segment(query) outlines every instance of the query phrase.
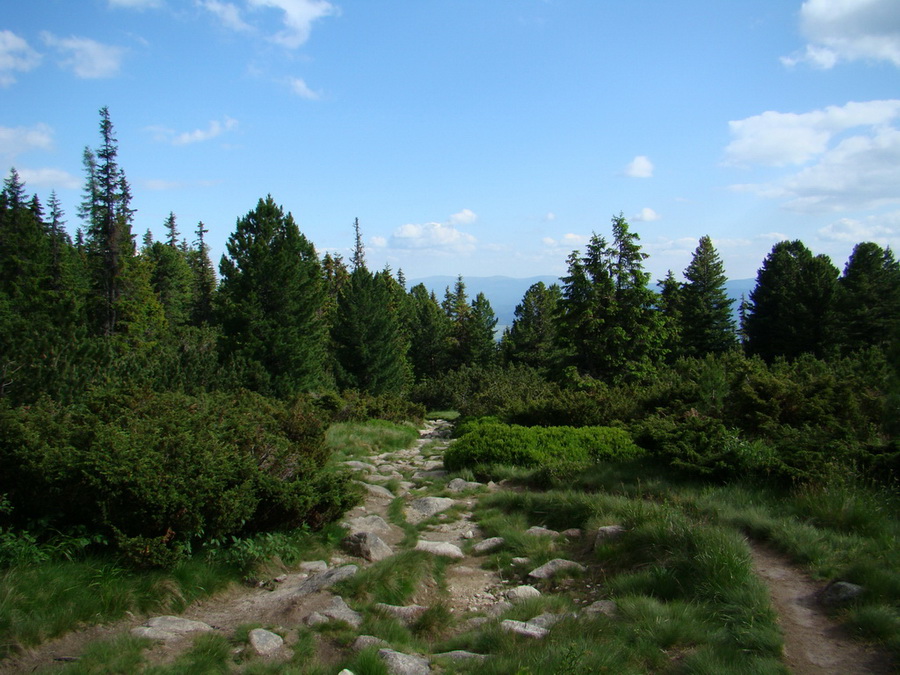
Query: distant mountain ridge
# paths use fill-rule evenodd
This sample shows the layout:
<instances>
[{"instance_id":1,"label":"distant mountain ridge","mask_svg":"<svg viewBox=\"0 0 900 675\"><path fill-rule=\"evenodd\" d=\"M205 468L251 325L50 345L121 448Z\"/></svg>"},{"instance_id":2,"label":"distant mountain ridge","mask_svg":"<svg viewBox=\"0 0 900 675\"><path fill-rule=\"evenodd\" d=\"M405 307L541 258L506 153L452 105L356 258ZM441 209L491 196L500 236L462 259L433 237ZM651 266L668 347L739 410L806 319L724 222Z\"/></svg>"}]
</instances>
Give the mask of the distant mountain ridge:
<instances>
[{"instance_id":1,"label":"distant mountain ridge","mask_svg":"<svg viewBox=\"0 0 900 675\"><path fill-rule=\"evenodd\" d=\"M517 278L497 275L484 277L463 277L470 303L480 291L487 297L498 320L497 329L501 331L513 323L515 307L522 302L525 292L533 285L541 281L548 286L554 283L562 284L558 278L553 276L536 276L524 278ZM439 302L443 300L445 292L448 287L452 289L457 280L457 276L447 276L441 275L407 280L407 287L410 288L420 283L424 284L427 289L434 292ZM755 279L727 280L725 285L728 296L734 300L733 311L736 318L741 297L749 298L749 294L755 286Z\"/></svg>"}]
</instances>

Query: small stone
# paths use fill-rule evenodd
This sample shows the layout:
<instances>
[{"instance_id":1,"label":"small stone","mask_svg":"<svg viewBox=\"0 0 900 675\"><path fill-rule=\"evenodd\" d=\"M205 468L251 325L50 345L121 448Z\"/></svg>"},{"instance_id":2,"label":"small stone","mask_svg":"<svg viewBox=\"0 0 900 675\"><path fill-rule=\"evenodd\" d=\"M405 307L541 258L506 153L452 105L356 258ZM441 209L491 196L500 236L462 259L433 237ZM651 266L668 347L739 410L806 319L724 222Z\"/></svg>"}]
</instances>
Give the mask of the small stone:
<instances>
[{"instance_id":1,"label":"small stone","mask_svg":"<svg viewBox=\"0 0 900 675\"><path fill-rule=\"evenodd\" d=\"M446 470L440 469L435 469L431 470L416 471L411 478L415 481L431 480L432 479L445 477L448 473Z\"/></svg>"},{"instance_id":2,"label":"small stone","mask_svg":"<svg viewBox=\"0 0 900 675\"><path fill-rule=\"evenodd\" d=\"M462 492L467 490L480 488L483 484L478 482L468 481L461 478L455 478L448 483L446 487L452 492Z\"/></svg>"},{"instance_id":3,"label":"small stone","mask_svg":"<svg viewBox=\"0 0 900 675\"><path fill-rule=\"evenodd\" d=\"M463 650L453 650L453 651L435 654L436 657L443 658L447 658L455 661L476 660L481 661L487 658L487 655L479 654Z\"/></svg>"},{"instance_id":4,"label":"small stone","mask_svg":"<svg viewBox=\"0 0 900 675\"><path fill-rule=\"evenodd\" d=\"M318 612L311 612L307 617L305 621L308 626L312 627L323 624L329 622L329 618Z\"/></svg>"},{"instance_id":5,"label":"small stone","mask_svg":"<svg viewBox=\"0 0 900 675\"><path fill-rule=\"evenodd\" d=\"M284 642L282 637L270 631L261 628L257 628L250 631L248 636L250 644L258 655L267 657L277 654L283 646Z\"/></svg>"},{"instance_id":6,"label":"small stone","mask_svg":"<svg viewBox=\"0 0 900 675\"><path fill-rule=\"evenodd\" d=\"M508 600L514 603L518 603L531 598L535 598L541 595L540 591L532 586L528 585L521 585L507 591L505 595Z\"/></svg>"},{"instance_id":7,"label":"small stone","mask_svg":"<svg viewBox=\"0 0 900 675\"><path fill-rule=\"evenodd\" d=\"M341 581L354 575L358 570L357 565L344 565L313 576L303 582L295 591L296 595L305 595L319 591L329 587Z\"/></svg>"},{"instance_id":8,"label":"small stone","mask_svg":"<svg viewBox=\"0 0 900 675\"><path fill-rule=\"evenodd\" d=\"M329 606L322 610L321 614L331 619L345 622L356 629L362 624L363 618L361 614L350 608L340 596L335 596L332 600Z\"/></svg>"},{"instance_id":9,"label":"small stone","mask_svg":"<svg viewBox=\"0 0 900 675\"><path fill-rule=\"evenodd\" d=\"M563 530L560 534L568 539L579 539L582 535L582 530L578 528L568 528L570 529Z\"/></svg>"},{"instance_id":10,"label":"small stone","mask_svg":"<svg viewBox=\"0 0 900 675\"><path fill-rule=\"evenodd\" d=\"M359 483L366 489L372 498L380 500L392 500L396 497L391 491L382 486L369 484L370 483Z\"/></svg>"},{"instance_id":11,"label":"small stone","mask_svg":"<svg viewBox=\"0 0 900 675\"><path fill-rule=\"evenodd\" d=\"M416 621L428 608L420 605L399 606L391 605L384 603L377 603L374 605L375 609L392 616L405 625L409 625Z\"/></svg>"},{"instance_id":12,"label":"small stone","mask_svg":"<svg viewBox=\"0 0 900 675\"><path fill-rule=\"evenodd\" d=\"M549 579L561 572L570 570L585 571L585 567L573 561L562 559L554 559L529 572L528 576L537 579Z\"/></svg>"},{"instance_id":13,"label":"small stone","mask_svg":"<svg viewBox=\"0 0 900 675\"><path fill-rule=\"evenodd\" d=\"M500 537L491 537L476 544L472 547L472 551L477 554L484 554L492 551L502 546L505 542L504 538Z\"/></svg>"},{"instance_id":14,"label":"small stone","mask_svg":"<svg viewBox=\"0 0 900 675\"><path fill-rule=\"evenodd\" d=\"M830 606L842 605L851 602L859 597L865 592L862 586L848 582L838 581L828 584L820 593L820 601L824 604Z\"/></svg>"},{"instance_id":15,"label":"small stone","mask_svg":"<svg viewBox=\"0 0 900 675\"><path fill-rule=\"evenodd\" d=\"M477 617L473 617L469 619L465 622L466 626L470 628L478 628L489 622L491 620L487 617L483 617L479 616Z\"/></svg>"},{"instance_id":16,"label":"small stone","mask_svg":"<svg viewBox=\"0 0 900 675\"><path fill-rule=\"evenodd\" d=\"M516 565L525 565L529 563L530 562L530 558L524 557L515 557L513 558L512 558L511 562Z\"/></svg>"},{"instance_id":17,"label":"small stone","mask_svg":"<svg viewBox=\"0 0 900 675\"><path fill-rule=\"evenodd\" d=\"M549 537L555 537L559 535L559 532L540 526L534 526L525 531L525 534L534 536Z\"/></svg>"},{"instance_id":18,"label":"small stone","mask_svg":"<svg viewBox=\"0 0 900 675\"><path fill-rule=\"evenodd\" d=\"M539 626L535 626L524 622L513 620L503 620L500 625L501 629L510 632L527 637L535 639L539 639L544 637L548 634L548 630Z\"/></svg>"},{"instance_id":19,"label":"small stone","mask_svg":"<svg viewBox=\"0 0 900 675\"><path fill-rule=\"evenodd\" d=\"M615 616L617 609L616 601L608 600L599 600L594 602L590 605L584 608L584 611L589 614L602 614L609 617Z\"/></svg>"},{"instance_id":20,"label":"small stone","mask_svg":"<svg viewBox=\"0 0 900 675\"><path fill-rule=\"evenodd\" d=\"M491 617L496 617L502 614L513 607L512 603L505 601L500 601L486 608L485 610Z\"/></svg>"},{"instance_id":21,"label":"small stone","mask_svg":"<svg viewBox=\"0 0 900 675\"><path fill-rule=\"evenodd\" d=\"M618 538L627 531L622 525L610 525L598 528L594 541L594 549L602 545Z\"/></svg>"},{"instance_id":22,"label":"small stone","mask_svg":"<svg viewBox=\"0 0 900 675\"><path fill-rule=\"evenodd\" d=\"M339 672L338 675L353 675L355 674L351 671L347 669L341 669L343 670Z\"/></svg>"},{"instance_id":23,"label":"small stone","mask_svg":"<svg viewBox=\"0 0 900 675\"><path fill-rule=\"evenodd\" d=\"M436 542L423 540L419 540L415 549L428 552L432 554L455 559L461 559L465 557L462 551L458 546L448 542Z\"/></svg>"},{"instance_id":24,"label":"small stone","mask_svg":"<svg viewBox=\"0 0 900 675\"><path fill-rule=\"evenodd\" d=\"M407 507L406 512L407 520L415 524L444 511L452 507L455 503L453 499L436 497L423 497L411 501Z\"/></svg>"},{"instance_id":25,"label":"small stone","mask_svg":"<svg viewBox=\"0 0 900 675\"><path fill-rule=\"evenodd\" d=\"M304 572L311 573L321 573L327 571L328 565L326 561L322 560L312 561L304 562L299 565L299 569Z\"/></svg>"},{"instance_id":26,"label":"small stone","mask_svg":"<svg viewBox=\"0 0 900 675\"><path fill-rule=\"evenodd\" d=\"M383 639L373 636L365 635L361 635L356 638L352 646L352 649L357 652L370 647L388 647L389 643Z\"/></svg>"},{"instance_id":27,"label":"small stone","mask_svg":"<svg viewBox=\"0 0 900 675\"><path fill-rule=\"evenodd\" d=\"M418 656L406 654L385 648L378 651L378 655L385 664L392 675L425 675L431 672L429 662L425 659Z\"/></svg>"},{"instance_id":28,"label":"small stone","mask_svg":"<svg viewBox=\"0 0 900 675\"><path fill-rule=\"evenodd\" d=\"M385 558L390 557L393 553L392 549L376 534L372 532L359 532L347 536L342 540L342 544L346 550L352 554L366 559L372 562L376 562Z\"/></svg>"},{"instance_id":29,"label":"small stone","mask_svg":"<svg viewBox=\"0 0 900 675\"><path fill-rule=\"evenodd\" d=\"M343 462L344 465L350 468L358 471L362 471L370 473L376 473L377 469L374 465L367 463L359 461L354 461L352 460Z\"/></svg>"},{"instance_id":30,"label":"small stone","mask_svg":"<svg viewBox=\"0 0 900 675\"><path fill-rule=\"evenodd\" d=\"M528 625L534 626L550 630L553 625L570 615L564 614L544 613L526 621Z\"/></svg>"}]
</instances>

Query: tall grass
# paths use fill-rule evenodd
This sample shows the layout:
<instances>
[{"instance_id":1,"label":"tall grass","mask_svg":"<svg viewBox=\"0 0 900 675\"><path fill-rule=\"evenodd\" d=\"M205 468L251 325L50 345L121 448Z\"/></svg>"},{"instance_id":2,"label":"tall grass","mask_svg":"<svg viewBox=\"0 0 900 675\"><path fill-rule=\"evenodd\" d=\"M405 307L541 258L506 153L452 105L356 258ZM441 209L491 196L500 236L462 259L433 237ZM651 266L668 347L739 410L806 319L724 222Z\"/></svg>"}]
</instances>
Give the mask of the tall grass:
<instances>
[{"instance_id":1,"label":"tall grass","mask_svg":"<svg viewBox=\"0 0 900 675\"><path fill-rule=\"evenodd\" d=\"M349 422L333 424L326 432L325 444L338 460L367 457L373 454L393 452L409 447L418 437L418 430L410 424L398 424L381 420L371 420L366 422Z\"/></svg>"}]
</instances>

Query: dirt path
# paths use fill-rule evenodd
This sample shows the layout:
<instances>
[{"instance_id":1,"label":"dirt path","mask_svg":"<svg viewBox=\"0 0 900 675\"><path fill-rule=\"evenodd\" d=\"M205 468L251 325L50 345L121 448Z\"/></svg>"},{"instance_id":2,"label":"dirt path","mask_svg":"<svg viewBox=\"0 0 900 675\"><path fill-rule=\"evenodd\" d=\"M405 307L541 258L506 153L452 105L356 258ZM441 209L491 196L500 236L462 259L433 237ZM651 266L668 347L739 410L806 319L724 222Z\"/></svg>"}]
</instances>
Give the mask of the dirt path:
<instances>
[{"instance_id":1,"label":"dirt path","mask_svg":"<svg viewBox=\"0 0 900 675\"><path fill-rule=\"evenodd\" d=\"M825 613L816 596L821 586L793 567L781 556L757 544L751 544L750 548L755 571L767 584L784 636L784 660L791 672L797 675L847 675L888 674L894 672L886 656L849 638L844 630Z\"/></svg>"}]
</instances>

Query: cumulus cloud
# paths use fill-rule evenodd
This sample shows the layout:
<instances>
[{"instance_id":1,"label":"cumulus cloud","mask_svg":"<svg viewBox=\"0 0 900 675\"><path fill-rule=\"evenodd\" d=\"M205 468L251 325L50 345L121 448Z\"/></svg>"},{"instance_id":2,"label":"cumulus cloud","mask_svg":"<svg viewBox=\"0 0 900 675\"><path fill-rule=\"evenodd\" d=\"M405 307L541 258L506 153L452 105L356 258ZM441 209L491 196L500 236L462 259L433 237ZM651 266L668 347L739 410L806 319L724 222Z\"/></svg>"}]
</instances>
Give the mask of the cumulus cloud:
<instances>
[{"instance_id":1,"label":"cumulus cloud","mask_svg":"<svg viewBox=\"0 0 900 675\"><path fill-rule=\"evenodd\" d=\"M63 58L60 62L61 66L72 70L76 76L86 79L97 79L113 77L118 74L125 52L124 48L100 43L88 38L74 36L67 38L60 38L46 31L40 35L47 46L54 48L62 54Z\"/></svg>"},{"instance_id":2,"label":"cumulus cloud","mask_svg":"<svg viewBox=\"0 0 900 675\"><path fill-rule=\"evenodd\" d=\"M725 149L726 163L739 166L754 164L781 166L792 164L801 164L826 151L831 141L839 134L858 127L880 127L890 123L900 117L900 99L862 102L849 102L843 106L829 106L823 109L804 113L785 113L770 111L743 119L729 122L730 133L733 139Z\"/></svg>"},{"instance_id":3,"label":"cumulus cloud","mask_svg":"<svg viewBox=\"0 0 900 675\"><path fill-rule=\"evenodd\" d=\"M296 49L308 40L313 22L318 19L337 14L337 8L325 0L246 0L252 8L273 8L283 12L282 22L285 28L272 36L273 41L289 49Z\"/></svg>"},{"instance_id":4,"label":"cumulus cloud","mask_svg":"<svg viewBox=\"0 0 900 675\"><path fill-rule=\"evenodd\" d=\"M839 62L863 59L889 62L900 68L900 5L894 0L805 0L800 11L800 22L801 32L809 41L804 50L797 54L782 58L782 62L789 67L805 62L817 68L830 69Z\"/></svg>"},{"instance_id":5,"label":"cumulus cloud","mask_svg":"<svg viewBox=\"0 0 900 675\"><path fill-rule=\"evenodd\" d=\"M651 208L647 207L643 207L638 213L633 216L633 220L637 221L648 222L659 220L660 216L657 212Z\"/></svg>"},{"instance_id":6,"label":"cumulus cloud","mask_svg":"<svg viewBox=\"0 0 900 675\"><path fill-rule=\"evenodd\" d=\"M477 215L471 210L466 208L459 212L450 216L450 220L449 221L451 225L468 225L474 223L477 219Z\"/></svg>"},{"instance_id":7,"label":"cumulus cloud","mask_svg":"<svg viewBox=\"0 0 900 675\"><path fill-rule=\"evenodd\" d=\"M453 225L434 222L420 224L406 224L395 229L390 238L390 246L397 249L414 250L429 250L448 253L468 253L474 250L477 240L474 236L458 229Z\"/></svg>"},{"instance_id":8,"label":"cumulus cloud","mask_svg":"<svg viewBox=\"0 0 900 675\"><path fill-rule=\"evenodd\" d=\"M647 156L639 155L634 158L625 168L625 175L637 178L648 178L653 176L654 166Z\"/></svg>"},{"instance_id":9,"label":"cumulus cloud","mask_svg":"<svg viewBox=\"0 0 900 675\"><path fill-rule=\"evenodd\" d=\"M578 247L587 243L589 238L587 236L573 233L568 233L557 239L547 236L542 239L542 243L546 246L553 248L565 247L566 248Z\"/></svg>"},{"instance_id":10,"label":"cumulus cloud","mask_svg":"<svg viewBox=\"0 0 900 675\"><path fill-rule=\"evenodd\" d=\"M299 96L308 100L318 100L322 97L320 94L309 87L303 79L299 78L289 78L289 84L292 91Z\"/></svg>"},{"instance_id":11,"label":"cumulus cloud","mask_svg":"<svg viewBox=\"0 0 900 675\"><path fill-rule=\"evenodd\" d=\"M14 73L19 72L27 72L38 66L41 60L41 55L28 45L27 41L8 30L1 30L0 35L0 87L7 87L16 81Z\"/></svg>"},{"instance_id":12,"label":"cumulus cloud","mask_svg":"<svg viewBox=\"0 0 900 675\"><path fill-rule=\"evenodd\" d=\"M206 128L185 132L177 132L164 127L151 127L147 129L153 133L157 141L169 143L176 146L186 145L210 140L238 127L238 121L226 116L222 121L212 120Z\"/></svg>"},{"instance_id":13,"label":"cumulus cloud","mask_svg":"<svg viewBox=\"0 0 900 675\"><path fill-rule=\"evenodd\" d=\"M203 0L198 4L214 15L228 28L237 32L250 32L254 29L250 24L246 23L242 17L240 8L235 4L218 0Z\"/></svg>"},{"instance_id":14,"label":"cumulus cloud","mask_svg":"<svg viewBox=\"0 0 900 675\"><path fill-rule=\"evenodd\" d=\"M52 130L47 124L37 124L30 127L0 127L0 155L7 161L12 161L19 155L32 150L48 150L53 146Z\"/></svg>"},{"instance_id":15,"label":"cumulus cloud","mask_svg":"<svg viewBox=\"0 0 900 675\"><path fill-rule=\"evenodd\" d=\"M52 168L34 169L29 169L25 168L18 171L21 178L27 185L39 187L77 189L80 184L79 178L66 171Z\"/></svg>"},{"instance_id":16,"label":"cumulus cloud","mask_svg":"<svg viewBox=\"0 0 900 675\"><path fill-rule=\"evenodd\" d=\"M900 237L900 212L871 216L863 220L844 218L838 220L820 229L818 233L824 240L852 243L870 241L884 245L889 245Z\"/></svg>"}]
</instances>

